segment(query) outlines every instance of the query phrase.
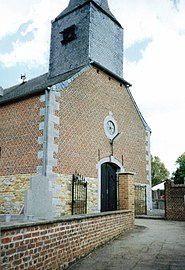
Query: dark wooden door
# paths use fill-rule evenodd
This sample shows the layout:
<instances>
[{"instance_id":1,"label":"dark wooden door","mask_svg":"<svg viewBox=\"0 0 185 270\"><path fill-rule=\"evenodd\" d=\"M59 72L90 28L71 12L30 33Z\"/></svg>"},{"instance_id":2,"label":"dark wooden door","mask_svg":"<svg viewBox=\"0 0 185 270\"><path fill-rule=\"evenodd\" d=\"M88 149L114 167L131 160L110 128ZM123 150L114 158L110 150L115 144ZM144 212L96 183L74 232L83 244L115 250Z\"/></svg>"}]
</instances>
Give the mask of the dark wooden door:
<instances>
[{"instance_id":1,"label":"dark wooden door","mask_svg":"<svg viewBox=\"0 0 185 270\"><path fill-rule=\"evenodd\" d=\"M113 211L117 210L117 176L116 171L117 173L117 167L110 163L103 163L101 169L101 210L102 212L109 211Z\"/></svg>"}]
</instances>

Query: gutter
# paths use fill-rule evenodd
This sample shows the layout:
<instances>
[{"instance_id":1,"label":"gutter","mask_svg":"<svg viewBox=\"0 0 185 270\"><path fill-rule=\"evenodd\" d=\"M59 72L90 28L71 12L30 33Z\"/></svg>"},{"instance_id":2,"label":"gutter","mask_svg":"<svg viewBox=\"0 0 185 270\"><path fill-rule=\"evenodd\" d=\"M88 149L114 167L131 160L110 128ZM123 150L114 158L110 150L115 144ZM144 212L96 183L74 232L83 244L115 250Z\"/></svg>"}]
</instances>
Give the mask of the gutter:
<instances>
[{"instance_id":1,"label":"gutter","mask_svg":"<svg viewBox=\"0 0 185 270\"><path fill-rule=\"evenodd\" d=\"M133 85L131 84L119 76L112 72L111 71L100 64L94 61L90 60L90 64L93 66L95 66L95 67L100 69L109 75L116 79L120 82L126 86L124 87L130 87Z\"/></svg>"}]
</instances>

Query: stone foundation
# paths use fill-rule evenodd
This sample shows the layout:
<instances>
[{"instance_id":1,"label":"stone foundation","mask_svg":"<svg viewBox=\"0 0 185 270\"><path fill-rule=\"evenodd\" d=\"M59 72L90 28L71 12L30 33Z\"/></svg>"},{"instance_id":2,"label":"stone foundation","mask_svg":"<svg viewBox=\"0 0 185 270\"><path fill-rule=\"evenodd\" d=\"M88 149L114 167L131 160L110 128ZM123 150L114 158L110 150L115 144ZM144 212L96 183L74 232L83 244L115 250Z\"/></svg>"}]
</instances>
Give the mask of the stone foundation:
<instances>
[{"instance_id":1,"label":"stone foundation","mask_svg":"<svg viewBox=\"0 0 185 270\"><path fill-rule=\"evenodd\" d=\"M52 202L55 210L55 217L59 217L63 215L67 215L71 214L72 204L72 175L58 175L54 177L54 178L51 182L51 188L53 196ZM98 210L98 179L85 177L85 179L87 182L87 212L90 213L97 212Z\"/></svg>"},{"instance_id":2,"label":"stone foundation","mask_svg":"<svg viewBox=\"0 0 185 270\"><path fill-rule=\"evenodd\" d=\"M0 214L20 214L24 206L24 192L30 189L30 179L36 175L13 175L11 176L4 176L0 177ZM72 190L72 175L64 175L56 175L50 176L49 188L52 193L52 204L54 211L54 216L58 217L71 214ZM94 178L85 178L88 184L87 193L87 212L89 213L98 212L98 179Z\"/></svg>"},{"instance_id":3,"label":"stone foundation","mask_svg":"<svg viewBox=\"0 0 185 270\"><path fill-rule=\"evenodd\" d=\"M28 190L30 186L30 178L34 175L26 174L22 174L18 175L2 176L0 178L0 214L20 214L24 206L24 191Z\"/></svg>"}]
</instances>

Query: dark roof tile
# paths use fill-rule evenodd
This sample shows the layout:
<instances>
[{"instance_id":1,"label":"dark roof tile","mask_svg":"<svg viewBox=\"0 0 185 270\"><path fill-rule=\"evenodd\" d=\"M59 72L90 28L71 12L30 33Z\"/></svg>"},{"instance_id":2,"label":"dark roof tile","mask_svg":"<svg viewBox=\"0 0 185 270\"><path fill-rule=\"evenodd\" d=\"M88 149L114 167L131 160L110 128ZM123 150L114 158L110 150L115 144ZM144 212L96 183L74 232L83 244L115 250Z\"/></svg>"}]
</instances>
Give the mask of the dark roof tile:
<instances>
[{"instance_id":1,"label":"dark roof tile","mask_svg":"<svg viewBox=\"0 0 185 270\"><path fill-rule=\"evenodd\" d=\"M49 87L60 82L64 81L68 79L80 71L83 67L80 67L64 74L51 78L50 78L48 73L46 73L42 75L27 81L18 85L13 86L4 90L3 92L3 96L0 96L0 104L6 103L9 102L29 96L39 93L43 91Z\"/></svg>"}]
</instances>

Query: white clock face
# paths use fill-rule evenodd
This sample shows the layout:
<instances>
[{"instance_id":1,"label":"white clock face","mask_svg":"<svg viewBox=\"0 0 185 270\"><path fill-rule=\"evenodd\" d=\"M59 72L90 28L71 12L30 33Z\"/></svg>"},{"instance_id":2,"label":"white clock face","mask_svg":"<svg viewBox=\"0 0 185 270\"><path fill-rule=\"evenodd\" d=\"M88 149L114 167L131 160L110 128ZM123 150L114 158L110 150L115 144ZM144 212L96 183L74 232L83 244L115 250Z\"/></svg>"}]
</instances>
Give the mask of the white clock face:
<instances>
[{"instance_id":1,"label":"white clock face","mask_svg":"<svg viewBox=\"0 0 185 270\"><path fill-rule=\"evenodd\" d=\"M104 129L105 135L106 135L108 139L112 140L117 134L118 132L118 128L117 123L113 116L111 112L109 112L109 114L106 118L105 116L104 123Z\"/></svg>"},{"instance_id":2,"label":"white clock face","mask_svg":"<svg viewBox=\"0 0 185 270\"><path fill-rule=\"evenodd\" d=\"M108 121L106 127L107 125L107 130L110 135L113 135L115 132L115 126L113 122L113 121L110 120Z\"/></svg>"}]
</instances>

